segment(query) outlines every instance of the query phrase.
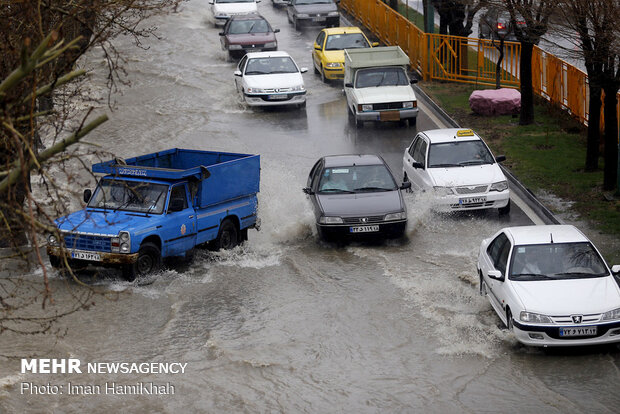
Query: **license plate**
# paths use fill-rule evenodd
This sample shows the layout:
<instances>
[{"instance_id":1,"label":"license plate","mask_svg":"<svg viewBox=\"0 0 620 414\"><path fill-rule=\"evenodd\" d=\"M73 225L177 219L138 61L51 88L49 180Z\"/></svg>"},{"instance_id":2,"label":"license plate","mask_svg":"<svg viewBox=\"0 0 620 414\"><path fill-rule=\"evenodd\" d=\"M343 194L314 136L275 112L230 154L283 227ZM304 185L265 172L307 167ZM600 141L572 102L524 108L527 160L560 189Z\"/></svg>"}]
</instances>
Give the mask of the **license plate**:
<instances>
[{"instance_id":1,"label":"license plate","mask_svg":"<svg viewBox=\"0 0 620 414\"><path fill-rule=\"evenodd\" d=\"M559 333L560 337L588 336L595 336L597 333L597 326L587 326L585 327L570 327L560 328Z\"/></svg>"},{"instance_id":2,"label":"license plate","mask_svg":"<svg viewBox=\"0 0 620 414\"><path fill-rule=\"evenodd\" d=\"M101 256L97 253L86 252L80 251L72 251L71 254L71 258L74 259L84 260L95 261L101 261Z\"/></svg>"},{"instance_id":3,"label":"license plate","mask_svg":"<svg viewBox=\"0 0 620 414\"><path fill-rule=\"evenodd\" d=\"M271 100L284 100L288 98L288 96L286 95L268 95L268 99Z\"/></svg>"},{"instance_id":4,"label":"license plate","mask_svg":"<svg viewBox=\"0 0 620 414\"><path fill-rule=\"evenodd\" d=\"M400 119L400 112L398 111L386 111L384 112L380 112L379 116L379 120L382 121L399 121Z\"/></svg>"},{"instance_id":5,"label":"license plate","mask_svg":"<svg viewBox=\"0 0 620 414\"><path fill-rule=\"evenodd\" d=\"M326 18L324 17L315 17L314 19L313 17L313 22L322 22L326 21Z\"/></svg>"},{"instance_id":6,"label":"license plate","mask_svg":"<svg viewBox=\"0 0 620 414\"><path fill-rule=\"evenodd\" d=\"M486 202L486 197L471 197L469 198L463 198L459 199L459 204L464 205L478 203L482 203Z\"/></svg>"},{"instance_id":7,"label":"license plate","mask_svg":"<svg viewBox=\"0 0 620 414\"><path fill-rule=\"evenodd\" d=\"M375 232L379 232L379 226L377 225L374 225L370 226L360 226L350 227L350 232L353 233Z\"/></svg>"}]
</instances>

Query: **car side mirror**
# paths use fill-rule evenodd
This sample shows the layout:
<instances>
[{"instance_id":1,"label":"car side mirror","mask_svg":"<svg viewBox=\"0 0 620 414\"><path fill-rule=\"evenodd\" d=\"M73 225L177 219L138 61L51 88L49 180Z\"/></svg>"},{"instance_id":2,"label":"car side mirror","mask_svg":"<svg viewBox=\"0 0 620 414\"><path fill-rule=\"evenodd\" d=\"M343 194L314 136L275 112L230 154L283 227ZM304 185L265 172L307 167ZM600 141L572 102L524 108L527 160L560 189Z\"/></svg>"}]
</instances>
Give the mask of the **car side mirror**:
<instances>
[{"instance_id":1,"label":"car side mirror","mask_svg":"<svg viewBox=\"0 0 620 414\"><path fill-rule=\"evenodd\" d=\"M504 276L502 274L499 270L491 270L487 272L487 275L489 278L497 280L502 281L504 280Z\"/></svg>"},{"instance_id":2,"label":"car side mirror","mask_svg":"<svg viewBox=\"0 0 620 414\"><path fill-rule=\"evenodd\" d=\"M184 200L181 198L175 198L170 200L169 206L168 208L168 212L175 212L182 211L184 208Z\"/></svg>"},{"instance_id":3,"label":"car side mirror","mask_svg":"<svg viewBox=\"0 0 620 414\"><path fill-rule=\"evenodd\" d=\"M411 79L410 82L410 84L415 84L419 81L416 79Z\"/></svg>"},{"instance_id":4,"label":"car side mirror","mask_svg":"<svg viewBox=\"0 0 620 414\"><path fill-rule=\"evenodd\" d=\"M414 162L411 163L412 167L418 169L424 169L424 165L422 163L414 161Z\"/></svg>"},{"instance_id":5,"label":"car side mirror","mask_svg":"<svg viewBox=\"0 0 620 414\"><path fill-rule=\"evenodd\" d=\"M613 265L611 269L612 273L617 276L620 276L620 265Z\"/></svg>"},{"instance_id":6,"label":"car side mirror","mask_svg":"<svg viewBox=\"0 0 620 414\"><path fill-rule=\"evenodd\" d=\"M83 199L85 203L88 203L90 200L92 196L92 191L89 189L85 189L83 193Z\"/></svg>"},{"instance_id":7,"label":"car side mirror","mask_svg":"<svg viewBox=\"0 0 620 414\"><path fill-rule=\"evenodd\" d=\"M214 4L214 0L210 0L208 3L208 4L213 5Z\"/></svg>"},{"instance_id":8,"label":"car side mirror","mask_svg":"<svg viewBox=\"0 0 620 414\"><path fill-rule=\"evenodd\" d=\"M223 32L219 32L219 36L223 36L226 34Z\"/></svg>"},{"instance_id":9,"label":"car side mirror","mask_svg":"<svg viewBox=\"0 0 620 414\"><path fill-rule=\"evenodd\" d=\"M241 77L242 75L241 71L237 70L235 71L234 72L234 76L236 76Z\"/></svg>"},{"instance_id":10,"label":"car side mirror","mask_svg":"<svg viewBox=\"0 0 620 414\"><path fill-rule=\"evenodd\" d=\"M310 187L306 187L302 189L303 192L308 195L313 195L314 193L311 189Z\"/></svg>"},{"instance_id":11,"label":"car side mirror","mask_svg":"<svg viewBox=\"0 0 620 414\"><path fill-rule=\"evenodd\" d=\"M279 33L280 31L279 27L278 29L274 29L274 33Z\"/></svg>"},{"instance_id":12,"label":"car side mirror","mask_svg":"<svg viewBox=\"0 0 620 414\"><path fill-rule=\"evenodd\" d=\"M301 69L300 67L300 72L302 73L306 73L308 70L308 68L302 67Z\"/></svg>"},{"instance_id":13,"label":"car side mirror","mask_svg":"<svg viewBox=\"0 0 620 414\"><path fill-rule=\"evenodd\" d=\"M379 46L379 42L372 42L372 47L377 47Z\"/></svg>"},{"instance_id":14,"label":"car side mirror","mask_svg":"<svg viewBox=\"0 0 620 414\"><path fill-rule=\"evenodd\" d=\"M504 155L499 155L495 157L496 162L502 162L506 160L506 156Z\"/></svg>"},{"instance_id":15,"label":"car side mirror","mask_svg":"<svg viewBox=\"0 0 620 414\"><path fill-rule=\"evenodd\" d=\"M346 83L345 82L344 87L349 88L353 88L353 84L351 83Z\"/></svg>"},{"instance_id":16,"label":"car side mirror","mask_svg":"<svg viewBox=\"0 0 620 414\"><path fill-rule=\"evenodd\" d=\"M412 186L410 181L406 181L408 182L403 182L401 186L400 187L401 190L410 189L411 187Z\"/></svg>"},{"instance_id":17,"label":"car side mirror","mask_svg":"<svg viewBox=\"0 0 620 414\"><path fill-rule=\"evenodd\" d=\"M315 50L321 50L321 47L317 44L315 44L314 47Z\"/></svg>"}]
</instances>

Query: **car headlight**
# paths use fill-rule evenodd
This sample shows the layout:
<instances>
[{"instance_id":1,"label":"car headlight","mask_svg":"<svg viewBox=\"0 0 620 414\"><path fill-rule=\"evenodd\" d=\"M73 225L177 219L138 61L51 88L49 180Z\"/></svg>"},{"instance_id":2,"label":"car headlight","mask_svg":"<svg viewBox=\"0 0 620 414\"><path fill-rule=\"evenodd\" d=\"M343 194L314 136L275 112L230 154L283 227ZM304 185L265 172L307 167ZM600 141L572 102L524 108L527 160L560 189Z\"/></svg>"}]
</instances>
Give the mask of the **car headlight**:
<instances>
[{"instance_id":1,"label":"car headlight","mask_svg":"<svg viewBox=\"0 0 620 414\"><path fill-rule=\"evenodd\" d=\"M319 223L324 224L342 224L343 222L342 218L340 217L333 217L327 216L323 216L319 218Z\"/></svg>"},{"instance_id":2,"label":"car headlight","mask_svg":"<svg viewBox=\"0 0 620 414\"><path fill-rule=\"evenodd\" d=\"M358 106L358 109L361 111L372 111L373 109L373 105L371 104L362 104Z\"/></svg>"},{"instance_id":3,"label":"car headlight","mask_svg":"<svg viewBox=\"0 0 620 414\"><path fill-rule=\"evenodd\" d=\"M452 189L449 187L434 186L433 188L437 196L443 196L452 195L453 193Z\"/></svg>"},{"instance_id":4,"label":"car headlight","mask_svg":"<svg viewBox=\"0 0 620 414\"><path fill-rule=\"evenodd\" d=\"M231 50L241 50L242 48L242 46L240 45L236 45L232 44L230 45L229 45L228 49Z\"/></svg>"},{"instance_id":5,"label":"car headlight","mask_svg":"<svg viewBox=\"0 0 620 414\"><path fill-rule=\"evenodd\" d=\"M620 319L620 308L618 308L604 313L602 317L602 320L613 320Z\"/></svg>"},{"instance_id":6,"label":"car headlight","mask_svg":"<svg viewBox=\"0 0 620 414\"><path fill-rule=\"evenodd\" d=\"M304 85L302 84L303 85L299 85L292 88L292 91L304 91L305 89Z\"/></svg>"},{"instance_id":7,"label":"car headlight","mask_svg":"<svg viewBox=\"0 0 620 414\"><path fill-rule=\"evenodd\" d=\"M264 89L260 88L247 88L247 93L265 93Z\"/></svg>"},{"instance_id":8,"label":"car headlight","mask_svg":"<svg viewBox=\"0 0 620 414\"><path fill-rule=\"evenodd\" d=\"M59 244L58 240L56 236L52 234L50 234L47 239L49 245L52 246L58 246Z\"/></svg>"},{"instance_id":9,"label":"car headlight","mask_svg":"<svg viewBox=\"0 0 620 414\"><path fill-rule=\"evenodd\" d=\"M265 44L265 47L268 48L276 47L277 46L277 42L269 42Z\"/></svg>"},{"instance_id":10,"label":"car headlight","mask_svg":"<svg viewBox=\"0 0 620 414\"><path fill-rule=\"evenodd\" d=\"M325 64L325 67L336 68L341 66L341 63L337 62L330 62Z\"/></svg>"},{"instance_id":11,"label":"car headlight","mask_svg":"<svg viewBox=\"0 0 620 414\"><path fill-rule=\"evenodd\" d=\"M339 14L339 12L337 11L331 11L333 12L329 12L328 15L329 16L338 16Z\"/></svg>"},{"instance_id":12,"label":"car headlight","mask_svg":"<svg viewBox=\"0 0 620 414\"><path fill-rule=\"evenodd\" d=\"M222 12L216 12L215 15L217 17L227 17L228 15L226 13Z\"/></svg>"},{"instance_id":13,"label":"car headlight","mask_svg":"<svg viewBox=\"0 0 620 414\"><path fill-rule=\"evenodd\" d=\"M403 102L403 108L408 109L414 108L414 103L413 101L409 101L407 102Z\"/></svg>"},{"instance_id":14,"label":"car headlight","mask_svg":"<svg viewBox=\"0 0 620 414\"><path fill-rule=\"evenodd\" d=\"M491 186L490 191L497 191L499 192L504 191L508 189L508 186L507 181L502 181L494 183Z\"/></svg>"},{"instance_id":15,"label":"car headlight","mask_svg":"<svg viewBox=\"0 0 620 414\"><path fill-rule=\"evenodd\" d=\"M297 13L297 18L308 18L309 16L309 14L305 13L299 13L298 15Z\"/></svg>"},{"instance_id":16,"label":"car headlight","mask_svg":"<svg viewBox=\"0 0 620 414\"><path fill-rule=\"evenodd\" d=\"M399 220L407 219L407 215L405 211L397 213L392 213L388 214L384 217L384 221Z\"/></svg>"},{"instance_id":17,"label":"car headlight","mask_svg":"<svg viewBox=\"0 0 620 414\"><path fill-rule=\"evenodd\" d=\"M551 319L548 316L540 314L523 311L522 311L519 318L521 322L532 323L548 324L552 323Z\"/></svg>"}]
</instances>

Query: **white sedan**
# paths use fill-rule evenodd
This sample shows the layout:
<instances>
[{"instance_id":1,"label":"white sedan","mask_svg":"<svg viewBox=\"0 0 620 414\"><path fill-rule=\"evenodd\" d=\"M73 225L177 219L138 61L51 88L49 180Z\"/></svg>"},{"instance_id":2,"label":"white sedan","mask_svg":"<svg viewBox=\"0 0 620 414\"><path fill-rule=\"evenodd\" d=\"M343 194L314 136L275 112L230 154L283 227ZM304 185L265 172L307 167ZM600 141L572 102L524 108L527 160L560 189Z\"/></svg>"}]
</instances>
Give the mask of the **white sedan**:
<instances>
[{"instance_id":1,"label":"white sedan","mask_svg":"<svg viewBox=\"0 0 620 414\"><path fill-rule=\"evenodd\" d=\"M209 0L209 2L214 19L215 26L224 26L228 19L234 15L239 15L253 13L258 13L257 4L261 0Z\"/></svg>"},{"instance_id":2,"label":"white sedan","mask_svg":"<svg viewBox=\"0 0 620 414\"><path fill-rule=\"evenodd\" d=\"M238 92L242 94L245 101L249 106L266 106L295 105L300 108L306 105L306 93L302 73L307 72L307 68L299 68L290 55L282 50L272 52L262 52L248 53L241 59L235 72L235 84Z\"/></svg>"},{"instance_id":3,"label":"white sedan","mask_svg":"<svg viewBox=\"0 0 620 414\"><path fill-rule=\"evenodd\" d=\"M615 265L610 270L598 251L586 236L572 225L548 225L505 228L481 243L478 261L481 294L486 296L502 321L521 343L533 346L577 346L620 342L620 289L618 276L620 265Z\"/></svg>"},{"instance_id":4,"label":"white sedan","mask_svg":"<svg viewBox=\"0 0 620 414\"><path fill-rule=\"evenodd\" d=\"M470 210L496 208L501 215L509 213L510 207L508 183L498 163L505 160L505 156L494 157L484 141L470 129L438 129L419 132L405 152L403 159L403 167L404 181L412 182L412 190L421 192L433 191L435 195L435 209L439 211Z\"/></svg>"}]
</instances>

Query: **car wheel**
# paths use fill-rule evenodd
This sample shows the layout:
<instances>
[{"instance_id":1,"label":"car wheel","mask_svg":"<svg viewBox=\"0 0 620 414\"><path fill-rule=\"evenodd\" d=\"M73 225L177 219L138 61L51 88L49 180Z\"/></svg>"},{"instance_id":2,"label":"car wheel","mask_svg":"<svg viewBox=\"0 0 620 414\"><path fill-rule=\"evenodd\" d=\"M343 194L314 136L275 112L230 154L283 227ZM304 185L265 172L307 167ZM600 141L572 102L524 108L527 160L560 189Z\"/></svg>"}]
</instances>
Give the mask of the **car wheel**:
<instances>
[{"instance_id":1,"label":"car wheel","mask_svg":"<svg viewBox=\"0 0 620 414\"><path fill-rule=\"evenodd\" d=\"M139 250L136 262L130 265L124 265L122 270L124 278L129 281L133 281L136 277L155 272L161 268L161 252L158 246L152 243L147 242L142 245Z\"/></svg>"},{"instance_id":2,"label":"car wheel","mask_svg":"<svg viewBox=\"0 0 620 414\"><path fill-rule=\"evenodd\" d=\"M486 296L487 294L487 287L485 282L483 278L481 273L479 273L479 292L481 296Z\"/></svg>"},{"instance_id":3,"label":"car wheel","mask_svg":"<svg viewBox=\"0 0 620 414\"><path fill-rule=\"evenodd\" d=\"M320 74L320 71L318 69L316 64L314 60L314 55L311 56L313 63L313 67L315 75L316 74Z\"/></svg>"},{"instance_id":4,"label":"car wheel","mask_svg":"<svg viewBox=\"0 0 620 414\"><path fill-rule=\"evenodd\" d=\"M499 208L498 211L499 215L501 216L505 216L509 214L511 204L509 200L509 203L504 207Z\"/></svg>"},{"instance_id":5,"label":"car wheel","mask_svg":"<svg viewBox=\"0 0 620 414\"><path fill-rule=\"evenodd\" d=\"M293 27L296 31L298 28L298 20L297 18L293 18Z\"/></svg>"},{"instance_id":6,"label":"car wheel","mask_svg":"<svg viewBox=\"0 0 620 414\"><path fill-rule=\"evenodd\" d=\"M355 123L357 128L363 128L364 124L364 121L356 119L355 118Z\"/></svg>"},{"instance_id":7,"label":"car wheel","mask_svg":"<svg viewBox=\"0 0 620 414\"><path fill-rule=\"evenodd\" d=\"M506 313L507 323L506 325L508 330L512 332L514 327L513 322L512 315L510 309L508 309Z\"/></svg>"},{"instance_id":8,"label":"car wheel","mask_svg":"<svg viewBox=\"0 0 620 414\"><path fill-rule=\"evenodd\" d=\"M329 79L325 77L324 67L321 65L320 73L321 77L321 81L324 83L328 83Z\"/></svg>"},{"instance_id":9,"label":"car wheel","mask_svg":"<svg viewBox=\"0 0 620 414\"><path fill-rule=\"evenodd\" d=\"M298 108L303 109L306 107L306 101L303 102L299 104L298 103Z\"/></svg>"},{"instance_id":10,"label":"car wheel","mask_svg":"<svg viewBox=\"0 0 620 414\"><path fill-rule=\"evenodd\" d=\"M227 219L221 223L220 230L214 244L215 251L222 249L226 250L234 248L238 243L238 231L236 226L231 220Z\"/></svg>"}]
</instances>

